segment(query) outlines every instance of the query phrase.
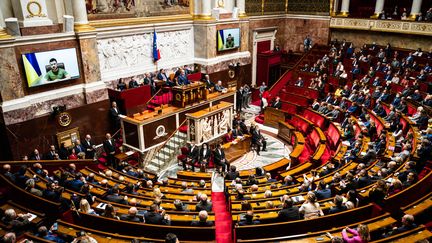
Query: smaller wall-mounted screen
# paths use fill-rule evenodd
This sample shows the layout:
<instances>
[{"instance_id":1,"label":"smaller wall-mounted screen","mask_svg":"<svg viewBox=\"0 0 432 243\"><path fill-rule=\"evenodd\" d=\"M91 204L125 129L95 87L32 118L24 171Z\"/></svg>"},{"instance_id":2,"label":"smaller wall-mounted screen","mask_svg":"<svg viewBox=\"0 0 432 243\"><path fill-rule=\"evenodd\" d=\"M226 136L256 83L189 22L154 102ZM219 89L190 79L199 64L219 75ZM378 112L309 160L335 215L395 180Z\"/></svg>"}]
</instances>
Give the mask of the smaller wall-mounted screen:
<instances>
[{"instance_id":1,"label":"smaller wall-mounted screen","mask_svg":"<svg viewBox=\"0 0 432 243\"><path fill-rule=\"evenodd\" d=\"M80 76L77 57L76 50L75 48L70 48L68 49L64 49L51 51L23 54L22 56L26 78L27 78L28 87L32 87L64 81L79 78Z\"/></svg>"},{"instance_id":2,"label":"smaller wall-mounted screen","mask_svg":"<svg viewBox=\"0 0 432 243\"><path fill-rule=\"evenodd\" d=\"M239 28L235 28L233 29L228 29L218 30L217 37L217 47L218 51L222 51L234 49L240 47L240 30Z\"/></svg>"}]
</instances>

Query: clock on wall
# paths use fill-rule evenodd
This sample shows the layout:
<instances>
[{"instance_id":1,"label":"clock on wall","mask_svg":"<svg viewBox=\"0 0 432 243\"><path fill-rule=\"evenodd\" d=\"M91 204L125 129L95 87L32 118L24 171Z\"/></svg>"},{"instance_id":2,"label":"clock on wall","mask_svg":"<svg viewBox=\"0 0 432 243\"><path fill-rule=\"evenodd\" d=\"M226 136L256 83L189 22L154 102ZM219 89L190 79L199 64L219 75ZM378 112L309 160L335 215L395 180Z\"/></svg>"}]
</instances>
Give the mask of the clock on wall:
<instances>
[{"instance_id":1,"label":"clock on wall","mask_svg":"<svg viewBox=\"0 0 432 243\"><path fill-rule=\"evenodd\" d=\"M57 121L60 126L65 127L69 126L70 125L72 120L72 116L67 112L64 112L60 113L57 117Z\"/></svg>"}]
</instances>

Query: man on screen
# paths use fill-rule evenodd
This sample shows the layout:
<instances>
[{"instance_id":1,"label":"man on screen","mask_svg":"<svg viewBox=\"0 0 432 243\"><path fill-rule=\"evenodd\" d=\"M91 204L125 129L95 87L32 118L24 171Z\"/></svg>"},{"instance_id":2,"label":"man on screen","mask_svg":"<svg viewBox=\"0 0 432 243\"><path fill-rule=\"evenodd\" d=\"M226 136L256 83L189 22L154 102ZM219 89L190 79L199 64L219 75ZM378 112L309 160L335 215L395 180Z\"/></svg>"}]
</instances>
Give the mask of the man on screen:
<instances>
[{"instance_id":1,"label":"man on screen","mask_svg":"<svg viewBox=\"0 0 432 243\"><path fill-rule=\"evenodd\" d=\"M71 78L69 74L63 69L58 67L57 62L58 61L54 58L51 58L49 62L50 66L51 66L51 70L45 75L45 79L48 81L53 81L58 80L67 79Z\"/></svg>"},{"instance_id":2,"label":"man on screen","mask_svg":"<svg viewBox=\"0 0 432 243\"><path fill-rule=\"evenodd\" d=\"M228 34L228 38L227 36L225 46L227 48L234 48L235 44L234 41L234 37L230 34Z\"/></svg>"}]
</instances>

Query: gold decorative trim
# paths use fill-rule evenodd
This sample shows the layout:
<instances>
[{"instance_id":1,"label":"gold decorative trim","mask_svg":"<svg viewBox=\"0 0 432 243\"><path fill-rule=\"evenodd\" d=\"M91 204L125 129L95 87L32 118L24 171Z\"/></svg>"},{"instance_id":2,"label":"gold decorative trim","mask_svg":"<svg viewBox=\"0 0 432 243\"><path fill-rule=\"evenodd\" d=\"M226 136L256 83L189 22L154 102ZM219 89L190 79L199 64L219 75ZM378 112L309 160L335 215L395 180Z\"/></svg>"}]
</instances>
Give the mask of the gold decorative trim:
<instances>
[{"instance_id":1,"label":"gold decorative trim","mask_svg":"<svg viewBox=\"0 0 432 243\"><path fill-rule=\"evenodd\" d=\"M337 16L340 17L348 17L349 16L349 12L342 12Z\"/></svg>"},{"instance_id":2,"label":"gold decorative trim","mask_svg":"<svg viewBox=\"0 0 432 243\"><path fill-rule=\"evenodd\" d=\"M13 39L13 36L9 35L5 29L0 29L0 40L7 39Z\"/></svg>"},{"instance_id":3,"label":"gold decorative trim","mask_svg":"<svg viewBox=\"0 0 432 243\"><path fill-rule=\"evenodd\" d=\"M97 30L94 27L88 24L75 24L74 29L75 32L91 32Z\"/></svg>"},{"instance_id":4,"label":"gold decorative trim","mask_svg":"<svg viewBox=\"0 0 432 243\"><path fill-rule=\"evenodd\" d=\"M249 16L245 13L247 12L240 12L239 14L239 18L245 18Z\"/></svg>"},{"instance_id":5,"label":"gold decorative trim","mask_svg":"<svg viewBox=\"0 0 432 243\"><path fill-rule=\"evenodd\" d=\"M285 13L288 13L288 0L286 0L285 3Z\"/></svg>"},{"instance_id":6,"label":"gold decorative trim","mask_svg":"<svg viewBox=\"0 0 432 243\"><path fill-rule=\"evenodd\" d=\"M379 13L373 13L375 14L369 17L372 19L378 19L379 15Z\"/></svg>"},{"instance_id":7,"label":"gold decorative trim","mask_svg":"<svg viewBox=\"0 0 432 243\"><path fill-rule=\"evenodd\" d=\"M410 14L408 18L406 19L413 21L415 21L417 17L418 14Z\"/></svg>"},{"instance_id":8,"label":"gold decorative trim","mask_svg":"<svg viewBox=\"0 0 432 243\"><path fill-rule=\"evenodd\" d=\"M194 15L193 18L195 20L214 20L214 19L211 15L207 14L197 14L199 15Z\"/></svg>"},{"instance_id":9,"label":"gold decorative trim","mask_svg":"<svg viewBox=\"0 0 432 243\"><path fill-rule=\"evenodd\" d=\"M46 15L42 13L42 7L40 3L36 1L32 1L28 2L26 7L29 14L28 16L27 14L27 18L38 17L47 17ZM36 5L38 9L36 12L36 13L31 10L31 7L32 5Z\"/></svg>"},{"instance_id":10,"label":"gold decorative trim","mask_svg":"<svg viewBox=\"0 0 432 243\"><path fill-rule=\"evenodd\" d=\"M432 23L422 22L403 21L391 20L367 19L344 18L340 17L332 17L330 20L330 28L335 29L361 30L368 31L385 32L406 34L421 35L432 36Z\"/></svg>"},{"instance_id":11,"label":"gold decorative trim","mask_svg":"<svg viewBox=\"0 0 432 243\"><path fill-rule=\"evenodd\" d=\"M95 28L115 27L117 26L138 25L154 23L159 22L169 22L182 21L193 20L193 15L189 14L184 14L182 15L175 15L167 17L167 16L145 17L133 18L113 19L101 20L97 20L91 21L90 20L89 25Z\"/></svg>"}]
</instances>

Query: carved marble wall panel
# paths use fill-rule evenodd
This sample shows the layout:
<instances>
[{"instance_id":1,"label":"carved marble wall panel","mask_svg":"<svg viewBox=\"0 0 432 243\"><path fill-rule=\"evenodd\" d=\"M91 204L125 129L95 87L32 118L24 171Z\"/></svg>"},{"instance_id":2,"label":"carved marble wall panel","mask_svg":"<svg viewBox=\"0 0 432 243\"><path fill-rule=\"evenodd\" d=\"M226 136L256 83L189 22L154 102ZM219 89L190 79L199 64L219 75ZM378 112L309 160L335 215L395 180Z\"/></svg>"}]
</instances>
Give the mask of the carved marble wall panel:
<instances>
[{"instance_id":1,"label":"carved marble wall panel","mask_svg":"<svg viewBox=\"0 0 432 243\"><path fill-rule=\"evenodd\" d=\"M85 93L86 103L86 104L90 104L105 100L109 98L108 95L107 89L101 89L99 90L88 92Z\"/></svg>"},{"instance_id":2,"label":"carved marble wall panel","mask_svg":"<svg viewBox=\"0 0 432 243\"><path fill-rule=\"evenodd\" d=\"M97 48L97 43L95 38L90 38L86 39L80 39L79 41L82 59L83 68L84 68L83 72L85 77L85 83L87 83L96 82L101 80L101 76L99 62L99 58Z\"/></svg>"},{"instance_id":3,"label":"carved marble wall panel","mask_svg":"<svg viewBox=\"0 0 432 243\"><path fill-rule=\"evenodd\" d=\"M186 64L193 62L194 54L194 34L192 29L179 30L162 32L157 32L157 39L158 49L160 50L161 58L156 65L153 61L153 33L151 32L126 36L98 39L97 44L102 80L106 80L141 74L148 71L154 71L158 68L167 68Z\"/></svg>"},{"instance_id":4,"label":"carved marble wall panel","mask_svg":"<svg viewBox=\"0 0 432 243\"><path fill-rule=\"evenodd\" d=\"M6 101L16 99L24 96L25 94L22 85L18 64L15 58L15 52L14 48L10 47L0 48L0 95L1 101Z\"/></svg>"},{"instance_id":5,"label":"carved marble wall panel","mask_svg":"<svg viewBox=\"0 0 432 243\"><path fill-rule=\"evenodd\" d=\"M52 106L66 105L67 109L71 109L74 108L79 107L85 104L85 98L83 93L77 94L69 96L37 103L33 104L30 106L24 108L3 113L5 124L8 125L26 121L42 116L46 115L52 111Z\"/></svg>"}]
</instances>

